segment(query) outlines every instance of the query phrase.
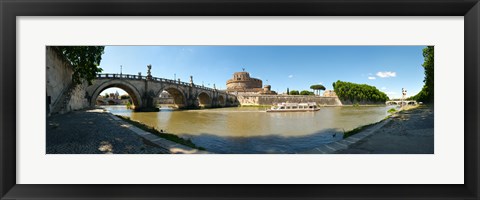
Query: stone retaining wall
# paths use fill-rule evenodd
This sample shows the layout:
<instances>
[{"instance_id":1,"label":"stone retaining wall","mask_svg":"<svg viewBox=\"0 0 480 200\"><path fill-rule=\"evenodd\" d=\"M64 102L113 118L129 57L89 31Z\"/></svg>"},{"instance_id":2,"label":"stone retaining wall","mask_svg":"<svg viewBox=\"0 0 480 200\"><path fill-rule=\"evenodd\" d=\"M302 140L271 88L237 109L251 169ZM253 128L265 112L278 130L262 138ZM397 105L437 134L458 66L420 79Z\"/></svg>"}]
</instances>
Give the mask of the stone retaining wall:
<instances>
[{"instance_id":1,"label":"stone retaining wall","mask_svg":"<svg viewBox=\"0 0 480 200\"><path fill-rule=\"evenodd\" d=\"M287 102L294 103L315 102L319 105L324 106L341 106L342 102L336 97L324 97L309 95L239 95L237 98L241 105L271 105L277 103Z\"/></svg>"},{"instance_id":2,"label":"stone retaining wall","mask_svg":"<svg viewBox=\"0 0 480 200\"><path fill-rule=\"evenodd\" d=\"M46 47L46 80L47 110L47 115L51 114L50 113L59 102L62 95L64 91L68 89L68 87L71 83L71 77L73 73L73 69L65 63L61 57L50 47ZM47 100L50 99L50 102Z\"/></svg>"},{"instance_id":3,"label":"stone retaining wall","mask_svg":"<svg viewBox=\"0 0 480 200\"><path fill-rule=\"evenodd\" d=\"M66 109L67 109L66 112L72 111L74 110L78 110L86 108L90 106L88 101L86 91L86 87L89 85L86 83L82 83L84 84L77 85L73 90L71 94L71 98Z\"/></svg>"},{"instance_id":4,"label":"stone retaining wall","mask_svg":"<svg viewBox=\"0 0 480 200\"><path fill-rule=\"evenodd\" d=\"M63 106L65 98L72 83L72 78L73 70L71 66L63 60L63 59L54 49L50 47L46 47L46 94L47 98L46 107L46 115L50 116L54 110L58 108ZM59 113L65 113L74 110L79 110L84 108L89 107L88 101L86 97L86 91L85 89L87 85L86 83L75 86L71 92L71 96L67 104Z\"/></svg>"}]
</instances>

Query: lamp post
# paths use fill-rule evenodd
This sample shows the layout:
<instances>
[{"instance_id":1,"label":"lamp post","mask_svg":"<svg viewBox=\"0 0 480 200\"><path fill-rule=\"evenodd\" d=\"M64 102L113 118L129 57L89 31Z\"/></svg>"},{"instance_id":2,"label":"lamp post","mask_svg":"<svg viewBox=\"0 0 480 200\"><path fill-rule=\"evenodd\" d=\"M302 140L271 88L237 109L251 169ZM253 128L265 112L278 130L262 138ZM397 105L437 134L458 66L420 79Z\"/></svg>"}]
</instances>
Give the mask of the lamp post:
<instances>
[{"instance_id":1,"label":"lamp post","mask_svg":"<svg viewBox=\"0 0 480 200\"><path fill-rule=\"evenodd\" d=\"M121 68L120 71L120 77L122 74L122 70L123 66L121 64L120 67Z\"/></svg>"},{"instance_id":2,"label":"lamp post","mask_svg":"<svg viewBox=\"0 0 480 200\"><path fill-rule=\"evenodd\" d=\"M174 73L174 80L176 80L176 73Z\"/></svg>"}]
</instances>

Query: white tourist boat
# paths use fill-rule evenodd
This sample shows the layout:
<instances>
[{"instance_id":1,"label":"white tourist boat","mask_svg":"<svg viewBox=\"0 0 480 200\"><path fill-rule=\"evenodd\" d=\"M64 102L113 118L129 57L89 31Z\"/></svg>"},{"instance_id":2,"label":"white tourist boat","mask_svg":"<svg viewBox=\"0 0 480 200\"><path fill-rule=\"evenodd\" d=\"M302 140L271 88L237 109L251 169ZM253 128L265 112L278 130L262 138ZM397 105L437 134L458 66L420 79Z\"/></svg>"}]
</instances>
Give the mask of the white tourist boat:
<instances>
[{"instance_id":1,"label":"white tourist boat","mask_svg":"<svg viewBox=\"0 0 480 200\"><path fill-rule=\"evenodd\" d=\"M265 111L267 112L298 112L317 111L321 109L315 104L317 103L313 102L309 102L307 103L278 103L278 104L271 107L272 108Z\"/></svg>"}]
</instances>

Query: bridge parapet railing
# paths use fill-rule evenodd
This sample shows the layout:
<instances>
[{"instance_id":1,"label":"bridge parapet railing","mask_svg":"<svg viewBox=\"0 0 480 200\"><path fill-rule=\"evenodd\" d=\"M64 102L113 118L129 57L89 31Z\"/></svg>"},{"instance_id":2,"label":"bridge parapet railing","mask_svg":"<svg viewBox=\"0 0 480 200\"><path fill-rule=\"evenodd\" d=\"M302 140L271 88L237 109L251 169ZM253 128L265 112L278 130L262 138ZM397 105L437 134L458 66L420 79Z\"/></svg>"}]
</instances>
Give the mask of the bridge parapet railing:
<instances>
[{"instance_id":1,"label":"bridge parapet railing","mask_svg":"<svg viewBox=\"0 0 480 200\"><path fill-rule=\"evenodd\" d=\"M153 82L154 81L166 83L170 83L182 85L189 86L190 84L185 82L181 82L174 80L162 78L154 77L152 77Z\"/></svg>"},{"instance_id":2,"label":"bridge parapet railing","mask_svg":"<svg viewBox=\"0 0 480 200\"><path fill-rule=\"evenodd\" d=\"M105 78L122 79L141 80L146 80L147 78L148 77L139 75L123 74L105 73L101 73L96 76L98 79ZM177 84L186 86L190 86L190 83L184 82L183 82L176 80L161 78L157 77L153 77L150 79L157 82L168 83ZM210 91L218 91L218 90L211 88L199 85L194 85L194 87Z\"/></svg>"},{"instance_id":3,"label":"bridge parapet railing","mask_svg":"<svg viewBox=\"0 0 480 200\"><path fill-rule=\"evenodd\" d=\"M203 86L197 85L194 86L200 89L211 91L215 91L215 89Z\"/></svg>"},{"instance_id":4,"label":"bridge parapet railing","mask_svg":"<svg viewBox=\"0 0 480 200\"><path fill-rule=\"evenodd\" d=\"M97 78L110 78L127 79L146 79L146 76L133 75L125 74L111 74L108 73L104 74L97 74Z\"/></svg>"},{"instance_id":5,"label":"bridge parapet railing","mask_svg":"<svg viewBox=\"0 0 480 200\"><path fill-rule=\"evenodd\" d=\"M173 80L169 79L154 77L152 77L152 80L155 81L165 83L177 83L178 81Z\"/></svg>"}]
</instances>

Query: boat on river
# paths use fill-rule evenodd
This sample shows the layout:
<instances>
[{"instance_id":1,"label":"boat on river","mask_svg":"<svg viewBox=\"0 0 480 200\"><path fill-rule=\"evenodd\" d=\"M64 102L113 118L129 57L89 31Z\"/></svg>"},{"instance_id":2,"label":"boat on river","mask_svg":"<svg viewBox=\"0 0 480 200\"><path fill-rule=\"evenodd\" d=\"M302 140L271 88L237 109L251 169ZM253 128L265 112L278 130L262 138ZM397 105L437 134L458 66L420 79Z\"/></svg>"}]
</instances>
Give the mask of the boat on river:
<instances>
[{"instance_id":1,"label":"boat on river","mask_svg":"<svg viewBox=\"0 0 480 200\"><path fill-rule=\"evenodd\" d=\"M315 102L299 103L287 103L283 102L285 103L278 103L277 105L273 105L271 108L271 109L266 110L266 112L300 112L317 111L321 109L316 105L316 103Z\"/></svg>"}]
</instances>

